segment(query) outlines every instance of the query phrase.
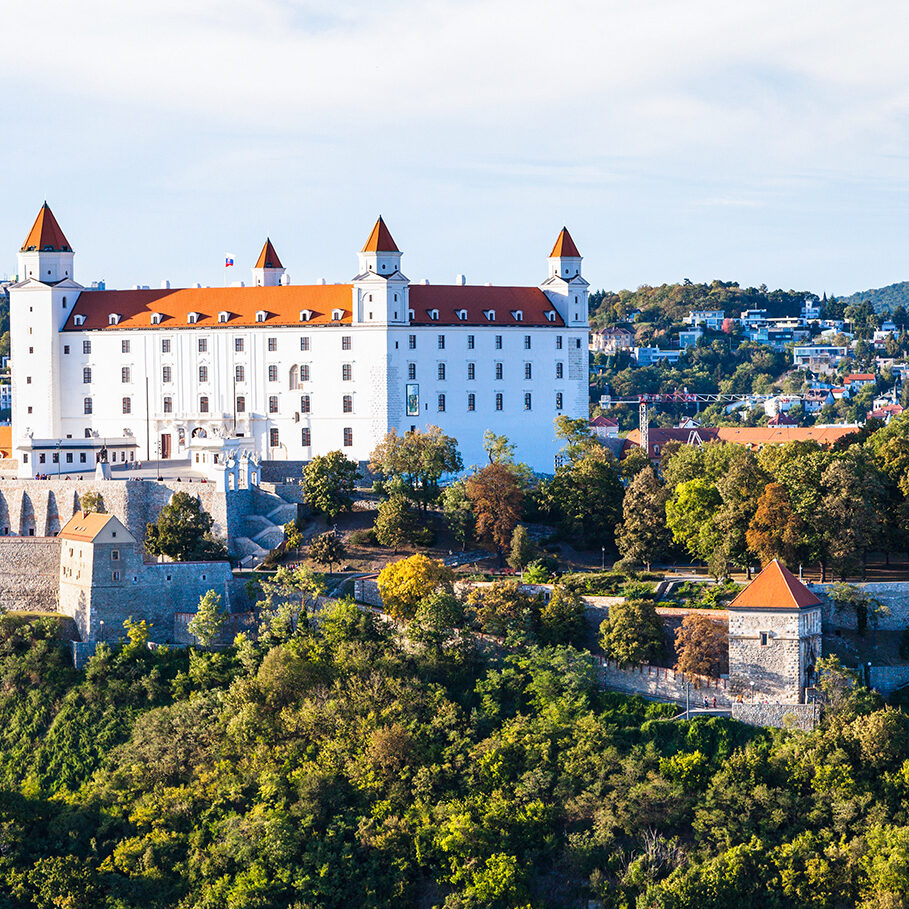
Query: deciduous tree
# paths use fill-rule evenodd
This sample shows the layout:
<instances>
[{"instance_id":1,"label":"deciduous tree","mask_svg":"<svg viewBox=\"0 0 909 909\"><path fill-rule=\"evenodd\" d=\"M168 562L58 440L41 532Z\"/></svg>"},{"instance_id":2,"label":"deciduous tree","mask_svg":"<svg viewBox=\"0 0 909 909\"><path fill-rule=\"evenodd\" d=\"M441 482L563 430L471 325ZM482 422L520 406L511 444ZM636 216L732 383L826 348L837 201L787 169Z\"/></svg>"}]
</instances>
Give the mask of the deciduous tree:
<instances>
[{"instance_id":1,"label":"deciduous tree","mask_svg":"<svg viewBox=\"0 0 909 909\"><path fill-rule=\"evenodd\" d=\"M391 546L396 554L399 548L412 541L419 530L419 520L417 514L406 497L400 494L393 494L391 497L380 503L374 525L376 538L381 545Z\"/></svg>"},{"instance_id":2,"label":"deciduous tree","mask_svg":"<svg viewBox=\"0 0 909 909\"><path fill-rule=\"evenodd\" d=\"M477 536L482 542L492 547L500 556L509 545L515 527L521 515L523 494L512 471L498 463L491 463L470 476L465 482L465 491L471 502L476 521Z\"/></svg>"},{"instance_id":3,"label":"deciduous tree","mask_svg":"<svg viewBox=\"0 0 909 909\"><path fill-rule=\"evenodd\" d=\"M329 530L313 538L309 547L309 555L318 565L328 565L330 573L334 564L342 561L346 554L346 548L340 534L333 530Z\"/></svg>"},{"instance_id":4,"label":"deciduous tree","mask_svg":"<svg viewBox=\"0 0 909 909\"><path fill-rule=\"evenodd\" d=\"M226 621L226 617L221 608L221 597L213 590L208 590L199 600L196 613L188 624L187 629L195 638L198 645L203 648L209 648Z\"/></svg>"},{"instance_id":5,"label":"deciduous tree","mask_svg":"<svg viewBox=\"0 0 909 909\"><path fill-rule=\"evenodd\" d=\"M623 664L640 664L656 658L664 651L665 645L661 621L656 612L654 603L650 600L632 599L609 605L609 617L600 625L600 643L606 655Z\"/></svg>"},{"instance_id":6,"label":"deciduous tree","mask_svg":"<svg viewBox=\"0 0 909 909\"><path fill-rule=\"evenodd\" d=\"M454 576L453 571L438 560L432 559L420 554L416 554L389 564L379 574L377 582L385 609L393 618L408 619L413 617L420 602L435 592L451 592Z\"/></svg>"},{"instance_id":7,"label":"deciduous tree","mask_svg":"<svg viewBox=\"0 0 909 909\"><path fill-rule=\"evenodd\" d=\"M681 626L676 635L675 646L677 656L675 669L680 673L713 676L719 676L728 662L728 631L726 625L720 620L701 614L689 614L684 618Z\"/></svg>"},{"instance_id":8,"label":"deciduous tree","mask_svg":"<svg viewBox=\"0 0 909 909\"><path fill-rule=\"evenodd\" d=\"M671 535L666 523L666 503L668 494L665 488L660 484L652 467L648 464L635 475L626 491L623 503L623 521L616 529L616 539L620 553L625 560L644 564L649 572L652 562L662 557L668 549L671 541Z\"/></svg>"},{"instance_id":9,"label":"deciduous tree","mask_svg":"<svg viewBox=\"0 0 909 909\"><path fill-rule=\"evenodd\" d=\"M152 555L162 555L178 561L193 561L208 560L226 557L226 548L221 540L211 534L212 518L202 507L198 499L184 492L176 492L168 504L161 509L156 523L146 525L145 549Z\"/></svg>"},{"instance_id":10,"label":"deciduous tree","mask_svg":"<svg viewBox=\"0 0 909 909\"><path fill-rule=\"evenodd\" d=\"M303 493L305 501L316 511L325 514L331 524L336 521L340 513L351 510L359 471L357 463L348 458L339 449L323 455L317 455L303 470Z\"/></svg>"},{"instance_id":11,"label":"deciduous tree","mask_svg":"<svg viewBox=\"0 0 909 909\"><path fill-rule=\"evenodd\" d=\"M758 501L755 513L746 532L746 538L749 549L755 553L763 565L775 559L789 565L794 564L797 548L801 540L802 523L798 515L794 514L784 487L778 483L770 483Z\"/></svg>"}]
</instances>

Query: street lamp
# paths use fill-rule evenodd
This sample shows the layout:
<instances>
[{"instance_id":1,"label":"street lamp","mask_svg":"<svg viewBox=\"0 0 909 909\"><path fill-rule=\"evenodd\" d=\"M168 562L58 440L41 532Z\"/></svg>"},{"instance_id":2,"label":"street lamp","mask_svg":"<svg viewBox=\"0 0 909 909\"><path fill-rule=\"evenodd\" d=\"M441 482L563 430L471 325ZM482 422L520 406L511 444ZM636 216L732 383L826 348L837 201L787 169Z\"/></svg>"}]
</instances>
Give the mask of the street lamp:
<instances>
[{"instance_id":1,"label":"street lamp","mask_svg":"<svg viewBox=\"0 0 909 909\"><path fill-rule=\"evenodd\" d=\"M601 570L605 570L605 546L601 546Z\"/></svg>"}]
</instances>

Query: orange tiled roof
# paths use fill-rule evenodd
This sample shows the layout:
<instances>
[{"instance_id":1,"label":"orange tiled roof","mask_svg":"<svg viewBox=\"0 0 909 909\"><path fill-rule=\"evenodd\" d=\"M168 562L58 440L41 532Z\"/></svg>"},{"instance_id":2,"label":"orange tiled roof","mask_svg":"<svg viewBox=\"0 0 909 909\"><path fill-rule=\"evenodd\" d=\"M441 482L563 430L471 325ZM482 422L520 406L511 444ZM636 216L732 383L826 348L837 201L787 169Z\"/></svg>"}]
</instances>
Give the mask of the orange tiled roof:
<instances>
[{"instance_id":1,"label":"orange tiled roof","mask_svg":"<svg viewBox=\"0 0 909 909\"><path fill-rule=\"evenodd\" d=\"M862 374L850 374L845 377L844 382L848 383L856 381L863 381L870 382L875 381L875 375L864 373Z\"/></svg>"},{"instance_id":2,"label":"orange tiled roof","mask_svg":"<svg viewBox=\"0 0 909 909\"><path fill-rule=\"evenodd\" d=\"M283 268L280 260L269 238L268 237L256 263L255 268Z\"/></svg>"},{"instance_id":3,"label":"orange tiled roof","mask_svg":"<svg viewBox=\"0 0 909 909\"><path fill-rule=\"evenodd\" d=\"M74 514L59 533L61 538L82 542L92 542L114 515L97 513L84 513L80 511Z\"/></svg>"},{"instance_id":4,"label":"orange tiled roof","mask_svg":"<svg viewBox=\"0 0 909 909\"><path fill-rule=\"evenodd\" d=\"M336 285L295 285L272 287L214 288L87 291L81 292L65 325L65 330L216 328L261 325L351 325L352 285ZM410 306L414 312L413 325L564 326L564 322L541 289L529 287L411 285ZM223 311L230 314L227 323L218 323L218 314ZM266 312L265 323L257 323L255 314L260 311ZM300 312L308 309L311 314L309 321L301 321ZM331 320L332 310L342 310L340 321ZM120 320L114 325L109 324L110 314L117 314ZM199 314L196 323L188 323L189 313ZM495 321L487 320L485 312L495 310ZM152 323L152 315L161 314L160 323ZM77 325L75 319L84 315L84 323ZM438 319L430 318L434 310L438 310ZM465 311L465 319L458 318L459 311ZM546 316L547 311L554 314L551 322ZM520 311L522 317L520 321L513 315Z\"/></svg>"},{"instance_id":5,"label":"orange tiled roof","mask_svg":"<svg viewBox=\"0 0 909 909\"><path fill-rule=\"evenodd\" d=\"M729 609L760 609L775 608L784 609L803 608L818 605L822 602L811 591L777 560L772 560L760 573L730 604Z\"/></svg>"},{"instance_id":6,"label":"orange tiled roof","mask_svg":"<svg viewBox=\"0 0 909 909\"><path fill-rule=\"evenodd\" d=\"M340 324L351 324L351 284L338 285L298 285L267 287L249 287L87 291L81 293L65 325L65 330L86 330L136 328L234 327L261 324L271 325L332 324L332 309L342 309ZM309 310L312 314L308 322L300 322L300 311ZM218 323L218 314L222 311L229 313L227 323ZM260 311L266 312L265 323L257 323L255 314ZM117 314L121 317L116 325L109 325L109 314ZM190 313L198 313L198 321L191 325L187 320ZM159 324L152 324L152 316L155 312L162 316ZM85 321L80 327L75 324L76 316L85 316Z\"/></svg>"},{"instance_id":7,"label":"orange tiled roof","mask_svg":"<svg viewBox=\"0 0 909 909\"><path fill-rule=\"evenodd\" d=\"M22 246L20 251L38 251L73 252L70 246L46 201L42 206L30 231Z\"/></svg>"},{"instance_id":8,"label":"orange tiled roof","mask_svg":"<svg viewBox=\"0 0 909 909\"><path fill-rule=\"evenodd\" d=\"M549 258L558 257L573 257L582 258L575 244L566 227L564 227L559 234Z\"/></svg>"},{"instance_id":9,"label":"orange tiled roof","mask_svg":"<svg viewBox=\"0 0 909 909\"><path fill-rule=\"evenodd\" d=\"M522 287L440 285L410 285L410 307L414 313L412 324L419 325L434 324L500 326L540 326L544 325L563 326L563 322L545 294L538 288ZM487 320L485 313L491 309L495 312L495 321ZM430 312L438 309L438 320L431 319ZM546 318L545 312L554 312L553 322ZM460 320L458 312L466 309L466 318ZM512 314L521 312L520 322Z\"/></svg>"},{"instance_id":10,"label":"orange tiled roof","mask_svg":"<svg viewBox=\"0 0 909 909\"><path fill-rule=\"evenodd\" d=\"M368 238L361 252L400 252L395 243L382 217L380 215Z\"/></svg>"}]
</instances>

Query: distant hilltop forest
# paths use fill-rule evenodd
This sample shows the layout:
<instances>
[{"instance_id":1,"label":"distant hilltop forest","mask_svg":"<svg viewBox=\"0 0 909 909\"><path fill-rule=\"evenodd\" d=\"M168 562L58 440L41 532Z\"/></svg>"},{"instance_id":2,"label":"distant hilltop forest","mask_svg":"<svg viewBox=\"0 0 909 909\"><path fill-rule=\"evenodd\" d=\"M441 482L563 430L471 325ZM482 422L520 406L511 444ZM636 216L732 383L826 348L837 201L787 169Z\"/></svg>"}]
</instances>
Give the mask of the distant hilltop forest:
<instances>
[{"instance_id":1,"label":"distant hilltop forest","mask_svg":"<svg viewBox=\"0 0 909 909\"><path fill-rule=\"evenodd\" d=\"M841 297L820 296L810 291L770 289L765 285L758 287L742 287L737 282L715 280L710 283L694 283L685 278L684 282L655 286L643 285L634 290L607 291L601 290L590 293L590 315L592 328L598 328L617 322L630 321L630 313L641 311L638 321L678 324L693 310L722 310L730 317L739 317L742 311L752 309L765 309L771 318L798 314L805 302L822 303L827 318L842 318L845 309L869 301L876 313L892 312L900 307L909 308L909 282L902 282Z\"/></svg>"}]
</instances>

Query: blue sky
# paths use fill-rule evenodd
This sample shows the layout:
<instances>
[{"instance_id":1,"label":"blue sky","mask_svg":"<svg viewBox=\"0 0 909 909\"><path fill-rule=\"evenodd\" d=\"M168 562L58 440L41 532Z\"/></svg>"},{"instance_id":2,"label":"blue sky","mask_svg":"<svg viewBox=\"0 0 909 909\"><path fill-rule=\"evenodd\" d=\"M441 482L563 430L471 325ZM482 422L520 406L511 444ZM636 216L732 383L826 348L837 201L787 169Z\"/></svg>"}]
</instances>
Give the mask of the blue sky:
<instances>
[{"instance_id":1,"label":"blue sky","mask_svg":"<svg viewBox=\"0 0 909 909\"><path fill-rule=\"evenodd\" d=\"M243 280L268 234L295 282L346 281L355 273L357 251L381 211L404 254L405 274L448 284L462 271L471 283L535 283L545 276L545 259L560 227L567 223L585 258L584 272L593 286L613 289L692 278L845 293L909 278L909 4L889 0L735 3L706 0L562 0L303 2L291 0L162 0L153 4L51 1L4 7L10 37L0 56L3 196L0 229L0 275L15 271L15 253L45 197L77 252L76 277L84 282L104 277L109 285L222 283L225 252L237 256L233 279Z\"/></svg>"}]
</instances>

